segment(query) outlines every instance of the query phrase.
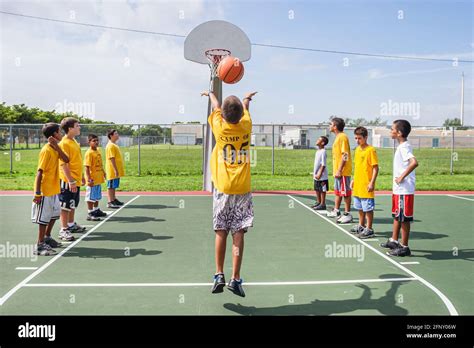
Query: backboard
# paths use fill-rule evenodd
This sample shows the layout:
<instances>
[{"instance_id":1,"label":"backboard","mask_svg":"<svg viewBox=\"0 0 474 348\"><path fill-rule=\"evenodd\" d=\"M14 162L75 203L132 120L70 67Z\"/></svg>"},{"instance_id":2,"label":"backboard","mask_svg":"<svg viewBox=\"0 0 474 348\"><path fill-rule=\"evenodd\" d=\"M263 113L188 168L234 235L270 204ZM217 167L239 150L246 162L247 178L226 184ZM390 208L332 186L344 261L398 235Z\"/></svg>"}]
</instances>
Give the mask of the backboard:
<instances>
[{"instance_id":1,"label":"backboard","mask_svg":"<svg viewBox=\"0 0 474 348\"><path fill-rule=\"evenodd\" d=\"M249 38L240 28L233 24L222 20L212 20L201 24L194 28L187 36L184 43L184 58L191 61L202 64L210 64L204 52L210 49L226 49L230 51L232 56L238 58L243 62L248 61L251 56L251 44Z\"/></svg>"}]
</instances>

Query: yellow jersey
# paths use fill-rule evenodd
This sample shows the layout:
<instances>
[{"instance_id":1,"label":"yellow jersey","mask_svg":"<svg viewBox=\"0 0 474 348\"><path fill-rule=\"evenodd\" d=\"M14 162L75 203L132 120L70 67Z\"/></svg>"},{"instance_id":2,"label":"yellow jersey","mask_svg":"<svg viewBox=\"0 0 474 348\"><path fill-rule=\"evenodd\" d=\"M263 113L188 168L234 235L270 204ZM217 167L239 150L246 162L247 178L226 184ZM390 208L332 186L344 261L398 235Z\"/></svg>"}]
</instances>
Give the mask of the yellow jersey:
<instances>
[{"instance_id":1,"label":"yellow jersey","mask_svg":"<svg viewBox=\"0 0 474 348\"><path fill-rule=\"evenodd\" d=\"M37 169L42 170L41 191L43 196L52 196L60 193L59 161L59 155L57 151L52 148L49 144L45 144L42 148L39 154L38 165ZM35 192L38 192L37 187L35 187ZM36 186L36 179L35 184Z\"/></svg>"},{"instance_id":2,"label":"yellow jersey","mask_svg":"<svg viewBox=\"0 0 474 348\"><path fill-rule=\"evenodd\" d=\"M352 195L361 198L374 198L375 196L374 191L370 192L367 191L367 187L372 178L373 174L373 166L378 165L378 157L375 148L369 145L362 149L359 145L355 151L354 160L355 164L353 182L354 180Z\"/></svg>"},{"instance_id":3,"label":"yellow jersey","mask_svg":"<svg viewBox=\"0 0 474 348\"><path fill-rule=\"evenodd\" d=\"M59 143L59 145L64 153L68 156L69 160L69 168L72 178L76 181L76 185L79 187L82 183L83 174L81 149L79 143L74 139L70 139L65 135ZM65 182L69 182L68 181L62 168L60 171L60 179ZM60 163L61 167L66 164L60 158Z\"/></svg>"},{"instance_id":4,"label":"yellow jersey","mask_svg":"<svg viewBox=\"0 0 474 348\"><path fill-rule=\"evenodd\" d=\"M344 165L342 172L342 176L351 176L352 168L351 152L350 149L349 140L346 134L341 132L336 137L332 146L333 168L333 176L335 176L337 171L338 170L342 160L342 153L347 153L347 159Z\"/></svg>"},{"instance_id":5,"label":"yellow jersey","mask_svg":"<svg viewBox=\"0 0 474 348\"><path fill-rule=\"evenodd\" d=\"M213 183L217 190L226 194L245 194L251 191L250 162L250 146L252 126L252 122L248 110L244 110L243 116L237 124L232 124L225 121L221 113L221 109L215 109L209 116L208 121L216 140L216 144L212 152L211 162L210 163Z\"/></svg>"},{"instance_id":6,"label":"yellow jersey","mask_svg":"<svg viewBox=\"0 0 474 348\"><path fill-rule=\"evenodd\" d=\"M110 141L109 141L106 147L106 164L107 180L111 180L117 178L123 177L125 174L124 169L124 165L122 155L119 146ZM115 158L115 161L118 172L118 176L115 175L114 168L111 161L111 158Z\"/></svg>"},{"instance_id":7,"label":"yellow jersey","mask_svg":"<svg viewBox=\"0 0 474 348\"><path fill-rule=\"evenodd\" d=\"M90 178L94 181L93 185L98 185L104 183L104 174L102 157L99 149L95 150L89 148L85 154L84 165L89 167L90 174Z\"/></svg>"}]
</instances>

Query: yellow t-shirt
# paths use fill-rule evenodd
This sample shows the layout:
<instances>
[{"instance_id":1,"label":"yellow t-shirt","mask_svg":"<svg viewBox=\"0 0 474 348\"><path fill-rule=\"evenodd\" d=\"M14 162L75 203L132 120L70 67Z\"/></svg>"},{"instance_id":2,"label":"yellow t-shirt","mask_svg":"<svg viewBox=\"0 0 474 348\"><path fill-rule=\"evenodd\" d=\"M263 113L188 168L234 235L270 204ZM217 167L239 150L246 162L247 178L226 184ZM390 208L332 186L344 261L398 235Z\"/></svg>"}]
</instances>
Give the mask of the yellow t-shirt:
<instances>
[{"instance_id":1,"label":"yellow t-shirt","mask_svg":"<svg viewBox=\"0 0 474 348\"><path fill-rule=\"evenodd\" d=\"M352 164L349 140L345 133L339 133L336 137L332 146L333 168L333 176L335 176L338 169L342 160L342 153L347 153L348 155L347 160L342 171L342 176L351 176L352 168Z\"/></svg>"},{"instance_id":2,"label":"yellow t-shirt","mask_svg":"<svg viewBox=\"0 0 474 348\"><path fill-rule=\"evenodd\" d=\"M89 167L90 174L90 178L94 181L94 186L104 183L104 174L102 158L100 151L100 149L94 150L90 148L85 153L84 165Z\"/></svg>"},{"instance_id":3,"label":"yellow t-shirt","mask_svg":"<svg viewBox=\"0 0 474 348\"><path fill-rule=\"evenodd\" d=\"M352 195L361 198L375 198L374 191L370 192L367 191L367 187L372 177L373 166L378 164L378 157L375 148L369 145L362 149L359 145L355 151L354 159L355 165L353 182L354 180Z\"/></svg>"},{"instance_id":4,"label":"yellow t-shirt","mask_svg":"<svg viewBox=\"0 0 474 348\"><path fill-rule=\"evenodd\" d=\"M215 109L209 116L208 121L215 137L216 141L216 145L213 150L210 164L211 166L212 180L217 190L226 194L245 194L251 191L250 168L250 143L251 139L252 123L249 112L245 109L241 120L236 124L227 123L223 118L220 109Z\"/></svg>"},{"instance_id":5,"label":"yellow t-shirt","mask_svg":"<svg viewBox=\"0 0 474 348\"><path fill-rule=\"evenodd\" d=\"M80 146L78 142L74 139L69 139L65 135L59 143L59 145L64 153L68 156L69 160L69 167L71 174L72 178L76 181L76 186L81 186L82 182L83 173L82 162L82 156ZM60 172L60 179L65 182L68 181L63 171L62 167L66 163L60 160L61 169Z\"/></svg>"},{"instance_id":6,"label":"yellow t-shirt","mask_svg":"<svg viewBox=\"0 0 474 348\"><path fill-rule=\"evenodd\" d=\"M49 144L44 145L39 154L38 165L37 169L42 170L41 191L43 196L52 196L60 193L59 164L59 155L57 151L52 148ZM35 187L33 192L37 192L37 188ZM36 180L35 183L36 186Z\"/></svg>"},{"instance_id":7,"label":"yellow t-shirt","mask_svg":"<svg viewBox=\"0 0 474 348\"><path fill-rule=\"evenodd\" d=\"M117 178L123 177L125 175L124 168L123 160L121 152L119 146L109 141L106 147L106 162L107 180L111 180ZM117 167L119 176L116 176L115 173L114 168L110 159L115 158L116 167Z\"/></svg>"}]
</instances>

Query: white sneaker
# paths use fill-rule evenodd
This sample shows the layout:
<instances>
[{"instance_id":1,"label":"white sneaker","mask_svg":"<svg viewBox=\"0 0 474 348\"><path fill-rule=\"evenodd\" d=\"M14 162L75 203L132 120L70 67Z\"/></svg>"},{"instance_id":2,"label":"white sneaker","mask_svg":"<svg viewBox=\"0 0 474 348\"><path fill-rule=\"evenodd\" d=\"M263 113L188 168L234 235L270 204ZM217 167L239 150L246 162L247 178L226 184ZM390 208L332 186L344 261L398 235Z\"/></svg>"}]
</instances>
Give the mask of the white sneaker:
<instances>
[{"instance_id":1,"label":"white sneaker","mask_svg":"<svg viewBox=\"0 0 474 348\"><path fill-rule=\"evenodd\" d=\"M333 218L334 217L340 217L341 215L340 210L334 209L333 210L327 213L327 217Z\"/></svg>"},{"instance_id":2,"label":"white sneaker","mask_svg":"<svg viewBox=\"0 0 474 348\"><path fill-rule=\"evenodd\" d=\"M346 216L346 214L341 215L339 219L338 218L337 223L342 224L347 224L352 222L353 220L353 218L351 214L349 212Z\"/></svg>"},{"instance_id":3,"label":"white sneaker","mask_svg":"<svg viewBox=\"0 0 474 348\"><path fill-rule=\"evenodd\" d=\"M68 229L61 229L59 233L59 239L67 241L74 241L75 239L75 238Z\"/></svg>"}]
</instances>

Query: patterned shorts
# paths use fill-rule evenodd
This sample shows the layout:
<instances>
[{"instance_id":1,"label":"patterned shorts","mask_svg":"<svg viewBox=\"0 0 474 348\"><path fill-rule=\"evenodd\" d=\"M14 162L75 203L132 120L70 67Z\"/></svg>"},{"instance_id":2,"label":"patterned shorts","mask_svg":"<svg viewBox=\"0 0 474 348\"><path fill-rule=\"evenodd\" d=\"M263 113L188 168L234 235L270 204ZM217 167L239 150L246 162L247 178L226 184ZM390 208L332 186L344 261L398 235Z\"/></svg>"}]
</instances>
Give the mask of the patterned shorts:
<instances>
[{"instance_id":1,"label":"patterned shorts","mask_svg":"<svg viewBox=\"0 0 474 348\"><path fill-rule=\"evenodd\" d=\"M214 230L224 230L233 234L240 230L247 232L248 227L252 227L254 215L253 209L252 194L250 193L240 195L238 194L225 194L220 192L216 189L214 189L213 196L213 226Z\"/></svg>"}]
</instances>

